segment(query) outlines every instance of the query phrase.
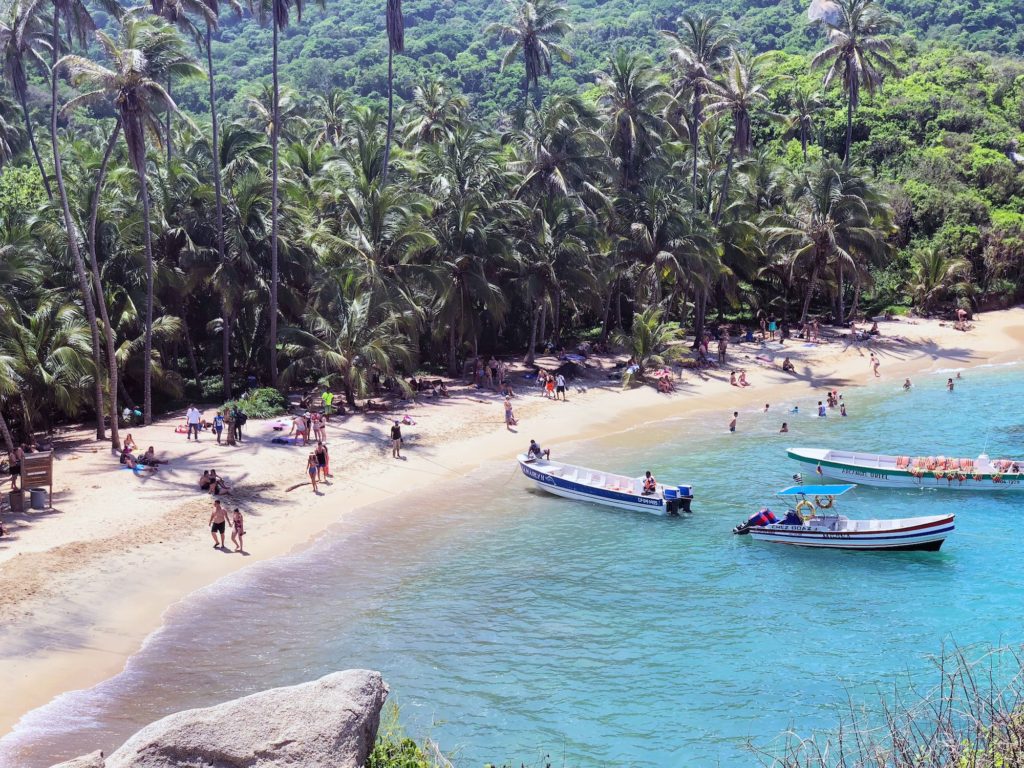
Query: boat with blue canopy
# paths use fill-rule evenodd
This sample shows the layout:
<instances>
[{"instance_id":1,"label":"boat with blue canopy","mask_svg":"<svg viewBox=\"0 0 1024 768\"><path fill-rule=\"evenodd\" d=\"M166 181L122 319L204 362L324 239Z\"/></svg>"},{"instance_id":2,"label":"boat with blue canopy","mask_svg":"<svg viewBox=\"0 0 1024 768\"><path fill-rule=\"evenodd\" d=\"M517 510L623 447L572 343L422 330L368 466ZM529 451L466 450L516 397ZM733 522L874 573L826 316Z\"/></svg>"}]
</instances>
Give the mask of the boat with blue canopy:
<instances>
[{"instance_id":1,"label":"boat with blue canopy","mask_svg":"<svg viewBox=\"0 0 1024 768\"><path fill-rule=\"evenodd\" d=\"M645 492L645 476L633 477L550 460L549 458L521 454L517 457L522 473L534 483L536 487L545 492L571 499L591 502L607 506L659 515L675 516L689 511L693 496L691 486L655 483L653 488Z\"/></svg>"},{"instance_id":2,"label":"boat with blue canopy","mask_svg":"<svg viewBox=\"0 0 1024 768\"><path fill-rule=\"evenodd\" d=\"M787 509L782 520L768 507L763 508L733 530L737 535L750 535L752 539L796 546L827 549L889 551L937 551L954 528L955 515L951 514L915 518L852 520L833 511L837 498L855 489L856 485L797 485L780 490L777 495L787 500Z\"/></svg>"}]
</instances>

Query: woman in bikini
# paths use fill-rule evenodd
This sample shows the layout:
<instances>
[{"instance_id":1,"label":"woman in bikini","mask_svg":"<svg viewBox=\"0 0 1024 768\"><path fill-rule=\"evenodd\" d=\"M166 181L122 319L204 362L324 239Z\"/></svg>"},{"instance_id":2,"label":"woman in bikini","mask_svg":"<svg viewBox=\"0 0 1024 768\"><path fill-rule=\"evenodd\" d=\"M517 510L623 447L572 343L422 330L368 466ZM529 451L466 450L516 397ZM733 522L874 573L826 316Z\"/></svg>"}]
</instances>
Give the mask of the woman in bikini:
<instances>
[{"instance_id":1,"label":"woman in bikini","mask_svg":"<svg viewBox=\"0 0 1024 768\"><path fill-rule=\"evenodd\" d=\"M311 482L312 488L314 493L318 493L318 486L317 482L318 470L318 466L316 457L314 453L310 453L307 460L307 466L306 470Z\"/></svg>"},{"instance_id":2,"label":"woman in bikini","mask_svg":"<svg viewBox=\"0 0 1024 768\"><path fill-rule=\"evenodd\" d=\"M323 482L329 475L329 466L328 464L329 456L327 447L319 440L314 453L316 459L318 474L318 478Z\"/></svg>"},{"instance_id":3,"label":"woman in bikini","mask_svg":"<svg viewBox=\"0 0 1024 768\"><path fill-rule=\"evenodd\" d=\"M243 552L244 523L242 514L238 508L235 508L232 513L230 521L232 526L233 531L231 537L232 542L236 545L235 552Z\"/></svg>"}]
</instances>

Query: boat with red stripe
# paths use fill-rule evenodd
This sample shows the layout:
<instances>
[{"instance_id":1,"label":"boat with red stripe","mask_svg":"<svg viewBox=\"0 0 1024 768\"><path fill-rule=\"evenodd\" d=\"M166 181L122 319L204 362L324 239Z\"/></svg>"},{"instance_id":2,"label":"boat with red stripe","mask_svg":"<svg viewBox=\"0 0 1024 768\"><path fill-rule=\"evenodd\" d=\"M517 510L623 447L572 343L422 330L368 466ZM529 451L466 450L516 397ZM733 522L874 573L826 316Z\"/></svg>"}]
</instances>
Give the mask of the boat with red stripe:
<instances>
[{"instance_id":1,"label":"boat with red stripe","mask_svg":"<svg viewBox=\"0 0 1024 768\"><path fill-rule=\"evenodd\" d=\"M788 508L782 520L769 508L764 508L733 530L738 535L750 535L752 539L794 546L827 549L884 551L938 551L948 536L955 528L955 514L911 518L854 520L833 512L836 499L857 487L853 485L824 485L810 486L798 485L781 490L778 495L789 500L798 500L792 508Z\"/></svg>"}]
</instances>

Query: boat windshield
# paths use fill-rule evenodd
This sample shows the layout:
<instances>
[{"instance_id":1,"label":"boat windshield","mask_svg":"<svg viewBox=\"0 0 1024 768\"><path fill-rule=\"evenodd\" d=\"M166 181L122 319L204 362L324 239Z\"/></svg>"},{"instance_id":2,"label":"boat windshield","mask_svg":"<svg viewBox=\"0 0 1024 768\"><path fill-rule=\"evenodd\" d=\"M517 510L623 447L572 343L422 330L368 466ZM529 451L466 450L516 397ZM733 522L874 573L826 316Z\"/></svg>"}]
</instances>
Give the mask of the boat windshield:
<instances>
[{"instance_id":1,"label":"boat windshield","mask_svg":"<svg viewBox=\"0 0 1024 768\"><path fill-rule=\"evenodd\" d=\"M852 485L806 485L792 486L782 490L777 493L778 496L788 497L813 495L838 497L852 490L857 486Z\"/></svg>"}]
</instances>

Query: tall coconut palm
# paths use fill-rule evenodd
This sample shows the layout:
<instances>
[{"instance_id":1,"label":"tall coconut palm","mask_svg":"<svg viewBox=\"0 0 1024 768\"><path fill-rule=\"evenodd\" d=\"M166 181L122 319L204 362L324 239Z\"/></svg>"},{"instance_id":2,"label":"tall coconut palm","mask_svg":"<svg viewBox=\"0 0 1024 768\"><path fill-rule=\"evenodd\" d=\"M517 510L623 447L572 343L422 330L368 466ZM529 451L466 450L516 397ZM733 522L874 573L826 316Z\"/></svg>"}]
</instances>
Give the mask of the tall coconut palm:
<instances>
[{"instance_id":1,"label":"tall coconut palm","mask_svg":"<svg viewBox=\"0 0 1024 768\"><path fill-rule=\"evenodd\" d=\"M491 24L486 30L486 35L494 34L511 43L502 58L501 67L502 71L521 55L524 65L523 98L524 111L529 105L530 84L539 89L539 77L542 73L549 77L552 71L552 59L556 56L566 63L571 60L571 53L555 41L570 33L573 27L566 19L567 8L547 0L525 0L517 4L517 0L507 0L512 10L513 18L510 24L499 23ZM534 95L539 102L539 90Z\"/></svg>"},{"instance_id":2,"label":"tall coconut palm","mask_svg":"<svg viewBox=\"0 0 1024 768\"><path fill-rule=\"evenodd\" d=\"M68 246L83 299L83 305L91 334L93 363L95 372L93 377L94 397L97 423L96 436L99 441L105 438L100 336L92 290L81 252L78 227L72 213L63 174L58 128L58 59L60 43L60 23L65 21L69 38L77 38L80 44L84 46L87 35L97 27L88 9L81 0L55 0L51 20L51 76L50 135L55 178ZM114 8L115 13L120 14L120 8Z\"/></svg>"},{"instance_id":3,"label":"tall coconut palm","mask_svg":"<svg viewBox=\"0 0 1024 768\"><path fill-rule=\"evenodd\" d=\"M280 95L279 72L279 39L281 31L288 25L293 7L300 23L305 0L249 0L251 13L264 25L269 19L272 29L272 97L271 143L272 151L271 186L271 275L269 319L269 368L271 385L276 387L278 378L278 358L279 273L279 181ZM322 9L325 5L325 0L317 0Z\"/></svg>"},{"instance_id":4,"label":"tall coconut palm","mask_svg":"<svg viewBox=\"0 0 1024 768\"><path fill-rule=\"evenodd\" d=\"M407 110L407 123L404 129L406 142L417 142L435 143L445 139L451 139L462 124L469 106L465 96L451 91L444 82L430 77L414 88L412 101Z\"/></svg>"},{"instance_id":5,"label":"tall coconut palm","mask_svg":"<svg viewBox=\"0 0 1024 768\"><path fill-rule=\"evenodd\" d=\"M714 219L718 223L724 206L727 202L732 165L735 157L746 158L752 148L752 115L758 108L762 108L769 100L767 90L773 79L762 76L763 56L752 56L734 50L720 80L709 81L706 108L707 114L715 116L730 115L733 126L733 136L727 157L725 173Z\"/></svg>"},{"instance_id":6,"label":"tall coconut palm","mask_svg":"<svg viewBox=\"0 0 1024 768\"><path fill-rule=\"evenodd\" d=\"M675 45L669 52L669 57L676 68L677 75L673 83L675 89L689 93L691 112L687 121L692 155L691 184L693 197L696 202L697 187L699 132L703 119L703 102L708 82L714 79L729 56L736 39L726 27L719 14L696 15L684 14L679 20L680 32L663 31L663 34Z\"/></svg>"},{"instance_id":7,"label":"tall coconut palm","mask_svg":"<svg viewBox=\"0 0 1024 768\"><path fill-rule=\"evenodd\" d=\"M826 87L838 78L847 96L847 118L844 161L848 167L852 140L853 114L859 104L861 87L872 93L882 84L885 73L896 74L899 70L890 57L892 46L882 35L897 28L896 19L883 11L873 0L834 0L838 14L833 21L823 18L818 21L827 31L828 45L811 59L812 68L828 66L823 82Z\"/></svg>"},{"instance_id":8,"label":"tall coconut palm","mask_svg":"<svg viewBox=\"0 0 1024 768\"><path fill-rule=\"evenodd\" d=\"M857 258L873 254L885 247L884 240L886 232L877 225L877 214L884 213L884 204L874 201L872 192L862 180L847 173L837 160L825 159L794 178L789 191L790 212L773 214L766 218L768 225L765 231L771 244L781 248L786 253L791 274L801 272L808 277L800 319L801 324L806 321L818 280L832 264L853 266Z\"/></svg>"},{"instance_id":9,"label":"tall coconut palm","mask_svg":"<svg viewBox=\"0 0 1024 768\"><path fill-rule=\"evenodd\" d=\"M807 162L808 156L808 147L814 134L816 120L824 108L819 94L803 87L798 87L790 94L789 107L789 113L786 117L786 136L796 135L800 141L804 161Z\"/></svg>"},{"instance_id":10,"label":"tall coconut palm","mask_svg":"<svg viewBox=\"0 0 1024 768\"><path fill-rule=\"evenodd\" d=\"M610 58L607 71L596 73L597 82L602 91L601 101L606 113L608 141L614 161L618 164L621 187L632 190L639 184L642 168L653 153L663 125L660 111L666 94L648 57L619 49Z\"/></svg>"},{"instance_id":11,"label":"tall coconut palm","mask_svg":"<svg viewBox=\"0 0 1024 768\"><path fill-rule=\"evenodd\" d=\"M907 284L916 304L925 312L932 310L938 302L949 294L969 295L975 290L971 282L971 263L965 259L947 257L938 249L933 247L916 251L912 257L912 268L911 277Z\"/></svg>"},{"instance_id":12,"label":"tall coconut palm","mask_svg":"<svg viewBox=\"0 0 1024 768\"><path fill-rule=\"evenodd\" d=\"M131 12L124 16L117 41L102 32L97 32L97 39L113 69L81 56L65 56L59 64L69 73L73 83L87 90L66 104L65 110L69 111L81 105L105 101L111 102L117 112L128 152L128 159L137 177L141 202L146 263L146 299L144 355L144 422L152 422L152 338L154 303L153 280L154 263L147 161L147 134L159 143L162 128L160 116L165 110L178 111L162 84L169 77L202 76L202 71L190 57L180 36L165 22Z\"/></svg>"},{"instance_id":13,"label":"tall coconut palm","mask_svg":"<svg viewBox=\"0 0 1024 768\"><path fill-rule=\"evenodd\" d=\"M43 165L35 137L28 105L28 86L26 65L30 64L43 73L49 73L49 66L43 56L54 47L43 14L44 0L18 0L9 6L7 18L0 20L0 47L2 51L5 73L21 106L27 136L48 197L53 198L46 170Z\"/></svg>"},{"instance_id":14,"label":"tall coconut palm","mask_svg":"<svg viewBox=\"0 0 1024 768\"><path fill-rule=\"evenodd\" d=\"M386 15L386 23L388 42L388 108L387 131L382 172L382 183L386 183L394 128L393 107L394 86L393 65L393 59L395 52L400 53L404 51L404 19L402 9L402 0L387 0Z\"/></svg>"}]
</instances>

